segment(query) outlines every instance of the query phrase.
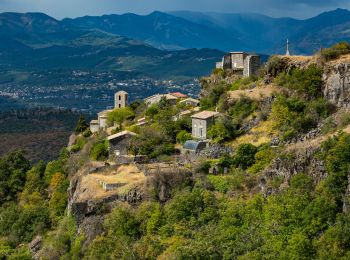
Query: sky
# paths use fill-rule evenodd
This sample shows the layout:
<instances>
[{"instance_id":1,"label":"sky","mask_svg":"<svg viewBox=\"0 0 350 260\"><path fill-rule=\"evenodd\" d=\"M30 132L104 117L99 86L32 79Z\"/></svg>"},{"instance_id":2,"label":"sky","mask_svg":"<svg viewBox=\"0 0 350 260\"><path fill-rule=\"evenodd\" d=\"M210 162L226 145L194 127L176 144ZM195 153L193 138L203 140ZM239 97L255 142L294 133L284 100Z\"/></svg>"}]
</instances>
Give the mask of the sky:
<instances>
[{"instance_id":1,"label":"sky","mask_svg":"<svg viewBox=\"0 0 350 260\"><path fill-rule=\"evenodd\" d=\"M332 10L338 8L343 8L350 9L350 0L0 0L0 12L43 12L56 18L61 19L67 17L72 18L87 15L118 14L131 12L141 14L147 14L153 11L174 11L183 10L203 12L222 12L226 13L249 12L259 13L275 17L291 17L301 19L312 17L324 11Z\"/></svg>"}]
</instances>

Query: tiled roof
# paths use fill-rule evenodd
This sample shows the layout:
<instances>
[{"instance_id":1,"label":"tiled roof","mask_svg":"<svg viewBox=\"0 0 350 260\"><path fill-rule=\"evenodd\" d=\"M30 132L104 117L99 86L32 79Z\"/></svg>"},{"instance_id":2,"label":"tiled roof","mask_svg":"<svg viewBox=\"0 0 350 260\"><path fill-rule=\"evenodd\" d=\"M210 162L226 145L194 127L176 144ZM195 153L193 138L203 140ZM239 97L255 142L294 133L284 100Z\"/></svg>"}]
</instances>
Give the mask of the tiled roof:
<instances>
[{"instance_id":1,"label":"tiled roof","mask_svg":"<svg viewBox=\"0 0 350 260\"><path fill-rule=\"evenodd\" d=\"M106 115L114 110L111 109L109 110L105 110L98 113L99 116L108 116Z\"/></svg>"},{"instance_id":2,"label":"tiled roof","mask_svg":"<svg viewBox=\"0 0 350 260\"><path fill-rule=\"evenodd\" d=\"M123 91L119 91L115 94L129 94L127 92L122 90Z\"/></svg>"},{"instance_id":3,"label":"tiled roof","mask_svg":"<svg viewBox=\"0 0 350 260\"><path fill-rule=\"evenodd\" d=\"M175 93L170 93L170 95L171 95L178 98L187 98L188 96L182 93L178 92L173 92Z\"/></svg>"},{"instance_id":4,"label":"tiled roof","mask_svg":"<svg viewBox=\"0 0 350 260\"><path fill-rule=\"evenodd\" d=\"M212 117L214 117L220 114L220 113L212 111L203 111L201 112L200 112L192 116L192 118L203 119L208 119Z\"/></svg>"},{"instance_id":5,"label":"tiled roof","mask_svg":"<svg viewBox=\"0 0 350 260\"><path fill-rule=\"evenodd\" d=\"M189 98L185 99L179 102L182 103L191 102L199 104L201 102L199 100L192 98Z\"/></svg>"},{"instance_id":6,"label":"tiled roof","mask_svg":"<svg viewBox=\"0 0 350 260\"><path fill-rule=\"evenodd\" d=\"M119 138L123 136L129 135L133 136L137 136L137 134L133 132L129 131L125 130L127 131L123 131L113 135L107 137L108 140L111 140Z\"/></svg>"}]
</instances>

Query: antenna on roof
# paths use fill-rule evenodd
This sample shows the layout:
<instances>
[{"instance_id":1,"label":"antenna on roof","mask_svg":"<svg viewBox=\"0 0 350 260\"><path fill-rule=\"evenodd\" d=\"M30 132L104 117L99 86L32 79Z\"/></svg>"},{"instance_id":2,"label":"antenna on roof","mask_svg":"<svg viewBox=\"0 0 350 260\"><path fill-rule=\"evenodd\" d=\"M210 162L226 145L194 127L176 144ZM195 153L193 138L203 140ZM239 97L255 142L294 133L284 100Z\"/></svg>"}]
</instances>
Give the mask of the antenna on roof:
<instances>
[{"instance_id":1,"label":"antenna on roof","mask_svg":"<svg viewBox=\"0 0 350 260\"><path fill-rule=\"evenodd\" d=\"M289 56L290 56L289 45L289 41L287 38L286 49L286 54L284 55Z\"/></svg>"}]
</instances>

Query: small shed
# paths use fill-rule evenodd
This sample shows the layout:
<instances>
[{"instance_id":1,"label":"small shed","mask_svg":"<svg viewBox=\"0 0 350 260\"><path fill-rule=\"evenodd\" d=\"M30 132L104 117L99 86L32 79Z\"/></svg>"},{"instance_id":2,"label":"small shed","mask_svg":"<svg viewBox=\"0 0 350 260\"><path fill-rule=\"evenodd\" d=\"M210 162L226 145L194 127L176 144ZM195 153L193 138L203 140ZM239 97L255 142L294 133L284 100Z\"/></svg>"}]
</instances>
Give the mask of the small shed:
<instances>
[{"instance_id":1,"label":"small shed","mask_svg":"<svg viewBox=\"0 0 350 260\"><path fill-rule=\"evenodd\" d=\"M206 148L206 142L201 141L190 140L186 141L182 148L186 151L192 152L197 154L198 153L201 151Z\"/></svg>"},{"instance_id":2,"label":"small shed","mask_svg":"<svg viewBox=\"0 0 350 260\"><path fill-rule=\"evenodd\" d=\"M131 146L131 142L133 137L137 136L137 134L133 132L129 131L123 131L116 134L109 136L107 139L109 143L109 152L110 156L115 156L128 155L129 150Z\"/></svg>"}]
</instances>

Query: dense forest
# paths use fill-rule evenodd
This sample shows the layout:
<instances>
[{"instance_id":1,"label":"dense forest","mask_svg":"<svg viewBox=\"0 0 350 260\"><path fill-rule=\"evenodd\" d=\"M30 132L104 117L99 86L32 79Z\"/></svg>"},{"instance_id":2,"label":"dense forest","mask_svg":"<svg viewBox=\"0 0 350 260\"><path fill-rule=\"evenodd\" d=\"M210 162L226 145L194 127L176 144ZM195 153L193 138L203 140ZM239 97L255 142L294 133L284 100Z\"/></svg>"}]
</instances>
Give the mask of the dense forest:
<instances>
[{"instance_id":1,"label":"dense forest","mask_svg":"<svg viewBox=\"0 0 350 260\"><path fill-rule=\"evenodd\" d=\"M60 150L68 144L68 139L79 117L79 114L65 109L59 109L43 107L28 108L24 107L23 108L9 109L0 113L0 141L1 139L0 155L4 155L12 151L21 150L26 151L26 157L30 160L36 162L43 160L47 162L54 159L58 156Z\"/></svg>"},{"instance_id":2,"label":"dense forest","mask_svg":"<svg viewBox=\"0 0 350 260\"><path fill-rule=\"evenodd\" d=\"M30 259L34 256L44 259L350 259L349 175L350 165L350 140L348 111L334 105L322 94L324 69L326 64L350 53L350 46L344 42L315 55L316 62L302 66L290 66L285 58L272 57L257 78L238 78L216 69L211 76L202 80L201 109L217 110L222 114L208 132L214 146L231 146L234 152L221 154L216 158L201 156L192 164L184 164L187 172L180 177L175 174L156 174L145 198L135 203L129 203L118 200L113 204L101 204L99 208L85 217L98 216L102 219L99 232L90 241L77 220L67 209L69 181L76 175L82 175L82 171L89 162L106 162L108 155L108 146L105 133L92 134L82 116L79 120L75 131L76 139L75 144L62 150L58 159L47 164L43 162L32 165L21 152L10 153L0 158L0 259ZM126 129L138 134L132 141L130 153L146 157L147 163L168 162L179 157L178 147L190 138L190 116L174 121L173 117L187 108L180 104L172 105L163 98L159 103L149 106L140 101L135 101L128 108L116 109L107 118L115 134ZM169 186L168 196L159 198L159 179L177 184ZM252 96L256 87L268 91L273 87L275 91L266 98ZM145 116L149 124L140 127L134 123ZM39 250L33 250L35 239L42 241ZM233 99L229 97L242 92L247 93Z\"/></svg>"}]
</instances>

